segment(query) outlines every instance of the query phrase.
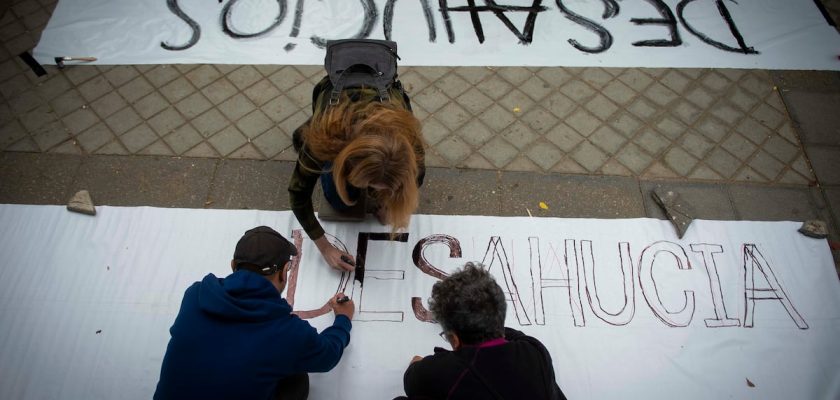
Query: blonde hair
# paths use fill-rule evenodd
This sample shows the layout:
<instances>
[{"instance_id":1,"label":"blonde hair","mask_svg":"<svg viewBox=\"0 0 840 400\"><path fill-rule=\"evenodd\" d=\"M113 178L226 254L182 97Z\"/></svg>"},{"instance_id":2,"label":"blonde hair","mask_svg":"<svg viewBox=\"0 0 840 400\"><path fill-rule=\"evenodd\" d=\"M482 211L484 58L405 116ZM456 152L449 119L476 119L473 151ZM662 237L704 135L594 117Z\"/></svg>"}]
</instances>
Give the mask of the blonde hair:
<instances>
[{"instance_id":1,"label":"blonde hair","mask_svg":"<svg viewBox=\"0 0 840 400\"><path fill-rule=\"evenodd\" d=\"M347 184L366 189L373 185L385 187L371 191L380 206L386 207L385 221L392 225L392 233L407 227L411 216L419 205L419 193L417 184L418 166L423 164L423 144L420 122L400 104L372 102L352 102L344 95L338 105L316 114L304 133L306 148L317 159L333 162L333 176L338 194L345 204L353 204L348 195Z\"/></svg>"}]
</instances>

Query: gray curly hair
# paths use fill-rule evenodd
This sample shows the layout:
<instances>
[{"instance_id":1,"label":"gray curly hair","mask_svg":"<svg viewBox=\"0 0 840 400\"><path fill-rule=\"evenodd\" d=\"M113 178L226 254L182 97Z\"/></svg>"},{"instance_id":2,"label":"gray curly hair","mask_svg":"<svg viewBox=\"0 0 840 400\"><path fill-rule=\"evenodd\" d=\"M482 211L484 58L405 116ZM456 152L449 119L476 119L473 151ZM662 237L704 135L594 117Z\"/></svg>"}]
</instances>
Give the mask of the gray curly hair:
<instances>
[{"instance_id":1,"label":"gray curly hair","mask_svg":"<svg viewBox=\"0 0 840 400\"><path fill-rule=\"evenodd\" d=\"M469 345L479 343L504 336L504 323L507 305L504 294L490 273L485 270L480 263L466 263L463 268L455 272L448 277L434 284L429 302L431 312L446 332L456 333L462 343Z\"/></svg>"}]
</instances>

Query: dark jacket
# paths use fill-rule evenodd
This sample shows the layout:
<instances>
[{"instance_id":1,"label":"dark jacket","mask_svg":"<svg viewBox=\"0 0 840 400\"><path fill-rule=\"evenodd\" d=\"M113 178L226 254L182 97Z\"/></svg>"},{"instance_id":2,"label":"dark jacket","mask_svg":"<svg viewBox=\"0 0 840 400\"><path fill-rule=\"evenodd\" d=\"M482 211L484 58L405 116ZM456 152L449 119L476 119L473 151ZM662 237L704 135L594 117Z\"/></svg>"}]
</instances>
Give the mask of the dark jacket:
<instances>
[{"instance_id":1,"label":"dark jacket","mask_svg":"<svg viewBox=\"0 0 840 400\"><path fill-rule=\"evenodd\" d=\"M409 399L565 399L555 380L553 367L549 353L538 340L512 328L505 328L506 343L486 347L480 346L463 346L454 352L435 347L434 354L410 365L404 375L404 389Z\"/></svg>"},{"instance_id":2,"label":"dark jacket","mask_svg":"<svg viewBox=\"0 0 840 400\"><path fill-rule=\"evenodd\" d=\"M351 321L345 316L336 316L334 323L319 334L309 323L291 314L292 308L269 281L258 274L245 270L240 270L223 279L210 274L186 290L180 310L170 331L171 337L162 365L160 378L154 399L270 399L278 380L291 375L307 372L327 372L338 363L350 339Z\"/></svg>"}]
</instances>

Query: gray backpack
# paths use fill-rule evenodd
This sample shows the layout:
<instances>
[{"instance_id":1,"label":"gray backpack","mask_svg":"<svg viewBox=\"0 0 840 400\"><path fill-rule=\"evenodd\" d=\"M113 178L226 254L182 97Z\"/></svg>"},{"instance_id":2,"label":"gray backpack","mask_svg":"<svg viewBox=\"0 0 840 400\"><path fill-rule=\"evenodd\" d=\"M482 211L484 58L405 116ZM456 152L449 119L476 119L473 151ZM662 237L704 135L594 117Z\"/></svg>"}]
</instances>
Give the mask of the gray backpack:
<instances>
[{"instance_id":1,"label":"gray backpack","mask_svg":"<svg viewBox=\"0 0 840 400\"><path fill-rule=\"evenodd\" d=\"M397 61L399 57L397 53L397 45L394 41L366 39L346 39L340 40L328 41L326 50L325 67L333 87L330 95L329 106L338 104L341 92L345 89L366 87L377 90L380 101L384 102L390 99L389 91L396 81L397 77ZM402 89L397 83L396 87Z\"/></svg>"}]
</instances>

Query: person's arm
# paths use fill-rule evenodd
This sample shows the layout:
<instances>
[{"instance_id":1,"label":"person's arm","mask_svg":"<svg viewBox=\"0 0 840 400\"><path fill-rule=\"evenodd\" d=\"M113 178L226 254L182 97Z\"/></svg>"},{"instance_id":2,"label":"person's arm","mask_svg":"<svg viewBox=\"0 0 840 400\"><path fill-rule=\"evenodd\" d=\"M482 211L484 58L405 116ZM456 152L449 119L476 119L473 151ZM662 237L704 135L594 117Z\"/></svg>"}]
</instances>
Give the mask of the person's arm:
<instances>
[{"instance_id":1,"label":"person's arm","mask_svg":"<svg viewBox=\"0 0 840 400\"><path fill-rule=\"evenodd\" d=\"M288 186L290 204L293 212L310 239L315 240L324 236L324 230L316 218L312 201L312 195L320 175L321 166L310 159L304 147L299 155L296 165Z\"/></svg>"},{"instance_id":2,"label":"person's arm","mask_svg":"<svg viewBox=\"0 0 840 400\"><path fill-rule=\"evenodd\" d=\"M355 310L355 306L352 300L342 303L338 303L338 299L344 297L344 293L338 293L330 299L329 303L336 315L333 324L319 333L307 323L301 320L301 322L307 325L311 331L304 346L306 350L303 356L297 363L300 368L308 372L327 372L336 366L342 357L344 348L350 343L351 320Z\"/></svg>"}]
</instances>

